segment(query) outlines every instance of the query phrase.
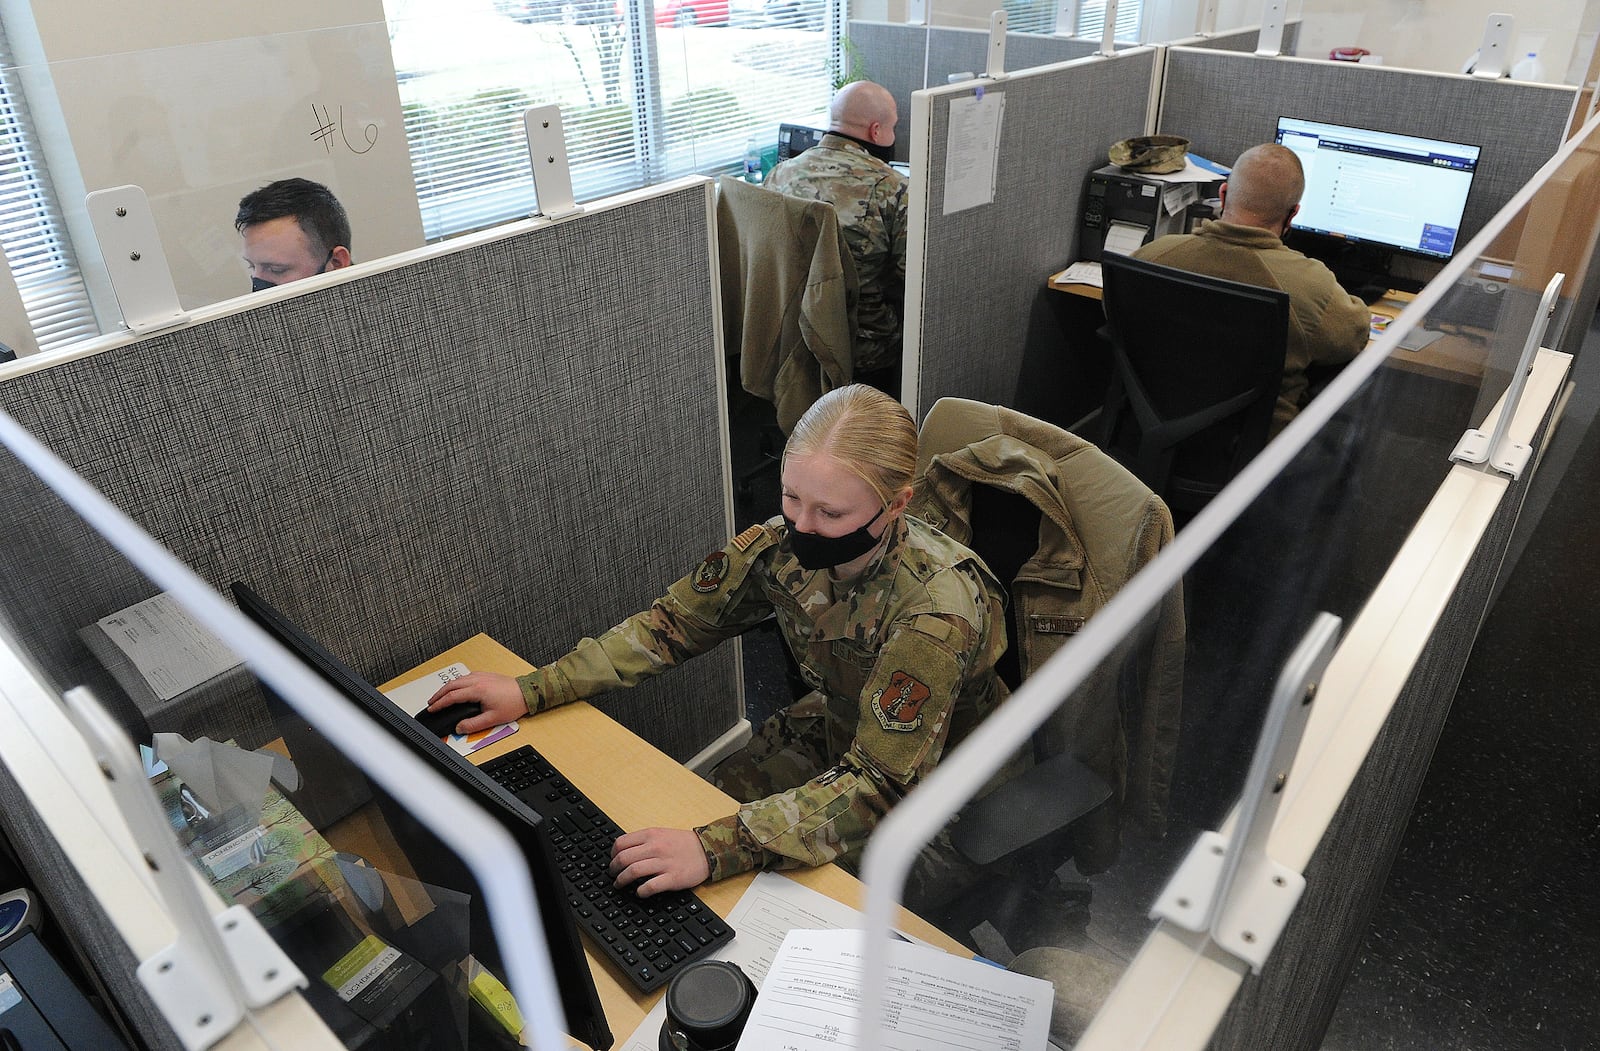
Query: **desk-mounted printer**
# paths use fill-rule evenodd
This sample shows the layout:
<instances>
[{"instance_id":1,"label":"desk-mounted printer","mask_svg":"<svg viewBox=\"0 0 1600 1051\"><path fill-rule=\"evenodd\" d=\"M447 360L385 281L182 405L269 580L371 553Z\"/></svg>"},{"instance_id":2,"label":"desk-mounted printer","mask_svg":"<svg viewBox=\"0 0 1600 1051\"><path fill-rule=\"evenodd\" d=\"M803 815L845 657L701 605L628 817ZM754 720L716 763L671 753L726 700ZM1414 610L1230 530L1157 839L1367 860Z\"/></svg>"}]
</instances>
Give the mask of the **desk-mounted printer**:
<instances>
[{"instance_id":1,"label":"desk-mounted printer","mask_svg":"<svg viewBox=\"0 0 1600 1051\"><path fill-rule=\"evenodd\" d=\"M1078 258L1098 262L1107 247L1128 254L1149 241L1166 234L1190 232L1192 225L1212 212L1202 202L1216 196L1223 177L1208 181L1172 180L1159 176L1136 174L1110 164L1088 174Z\"/></svg>"}]
</instances>

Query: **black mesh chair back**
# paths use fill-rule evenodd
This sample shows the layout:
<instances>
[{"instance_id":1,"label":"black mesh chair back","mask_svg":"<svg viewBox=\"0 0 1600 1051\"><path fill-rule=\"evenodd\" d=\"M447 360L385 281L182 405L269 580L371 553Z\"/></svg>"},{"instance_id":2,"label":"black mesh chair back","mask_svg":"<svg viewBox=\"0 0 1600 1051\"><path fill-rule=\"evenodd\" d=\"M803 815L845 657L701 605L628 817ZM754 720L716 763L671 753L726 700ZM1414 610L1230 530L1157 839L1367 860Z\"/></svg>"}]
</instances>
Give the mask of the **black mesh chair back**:
<instances>
[{"instance_id":1,"label":"black mesh chair back","mask_svg":"<svg viewBox=\"0 0 1600 1051\"><path fill-rule=\"evenodd\" d=\"M1282 375L1288 334L1289 298L1285 291L1240 283L1109 253L1102 261L1107 326L1101 331L1113 350L1114 373L1102 415L1099 444L1127 466L1176 512L1197 512L1267 443Z\"/></svg>"}]
</instances>

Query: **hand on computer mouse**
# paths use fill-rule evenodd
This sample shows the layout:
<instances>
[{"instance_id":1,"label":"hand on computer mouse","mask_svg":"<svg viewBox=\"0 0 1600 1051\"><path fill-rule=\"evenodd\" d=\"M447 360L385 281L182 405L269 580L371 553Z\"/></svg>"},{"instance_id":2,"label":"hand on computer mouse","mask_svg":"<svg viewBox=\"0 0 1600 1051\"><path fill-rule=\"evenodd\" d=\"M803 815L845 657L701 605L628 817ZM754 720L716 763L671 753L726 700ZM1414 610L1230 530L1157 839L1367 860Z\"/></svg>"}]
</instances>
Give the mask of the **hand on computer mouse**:
<instances>
[{"instance_id":1,"label":"hand on computer mouse","mask_svg":"<svg viewBox=\"0 0 1600 1051\"><path fill-rule=\"evenodd\" d=\"M434 710L424 709L413 717L431 733L441 739L457 731L458 724L466 719L478 716L483 710L481 705L475 702L463 702Z\"/></svg>"},{"instance_id":2,"label":"hand on computer mouse","mask_svg":"<svg viewBox=\"0 0 1600 1051\"><path fill-rule=\"evenodd\" d=\"M528 712L516 680L508 676L485 672L472 672L445 684L428 701L427 712L448 712L471 702L475 711L453 716L459 723L452 728L463 733L473 733L517 720Z\"/></svg>"}]
</instances>

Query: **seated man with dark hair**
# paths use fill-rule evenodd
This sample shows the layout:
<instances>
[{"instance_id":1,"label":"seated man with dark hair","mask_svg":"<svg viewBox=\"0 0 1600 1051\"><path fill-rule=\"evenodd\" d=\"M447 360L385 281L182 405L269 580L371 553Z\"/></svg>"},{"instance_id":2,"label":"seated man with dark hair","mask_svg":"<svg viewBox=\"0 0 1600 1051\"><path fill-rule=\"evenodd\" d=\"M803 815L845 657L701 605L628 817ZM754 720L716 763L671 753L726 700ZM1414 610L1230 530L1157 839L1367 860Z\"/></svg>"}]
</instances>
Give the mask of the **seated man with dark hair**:
<instances>
[{"instance_id":1,"label":"seated man with dark hair","mask_svg":"<svg viewBox=\"0 0 1600 1051\"><path fill-rule=\"evenodd\" d=\"M288 178L261 187L241 199L234 224L243 238L243 255L250 271L253 292L351 265L351 228L344 208L328 188L319 183L301 178Z\"/></svg>"},{"instance_id":2,"label":"seated man with dark hair","mask_svg":"<svg viewBox=\"0 0 1600 1051\"><path fill-rule=\"evenodd\" d=\"M1276 143L1254 146L1241 154L1222 188L1222 218L1203 225L1197 233L1163 236L1133 253L1135 258L1242 283L1282 290L1290 296L1290 322L1282 383L1273 418L1272 434L1280 432L1309 399L1308 368L1343 365L1367 344L1371 315L1361 299L1346 292L1325 265L1285 246L1282 239L1298 209L1305 182L1302 164L1293 151Z\"/></svg>"}]
</instances>

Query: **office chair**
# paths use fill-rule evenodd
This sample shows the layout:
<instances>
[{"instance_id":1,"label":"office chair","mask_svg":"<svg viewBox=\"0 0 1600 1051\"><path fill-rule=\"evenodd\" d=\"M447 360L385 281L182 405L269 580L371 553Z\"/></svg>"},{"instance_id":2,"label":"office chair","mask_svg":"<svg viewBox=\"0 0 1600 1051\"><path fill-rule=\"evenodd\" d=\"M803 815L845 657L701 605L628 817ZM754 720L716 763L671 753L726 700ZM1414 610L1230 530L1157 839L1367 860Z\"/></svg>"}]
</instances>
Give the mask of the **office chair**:
<instances>
[{"instance_id":1,"label":"office chair","mask_svg":"<svg viewBox=\"0 0 1600 1051\"><path fill-rule=\"evenodd\" d=\"M1289 299L1287 292L1199 274L1116 254L1107 254L1102 263L1106 325L1100 332L1111 346L1114 370L1100 422L1098 444L1126 465L1177 513L1197 513L1266 443L1281 382L1288 337Z\"/></svg>"},{"instance_id":2,"label":"office chair","mask_svg":"<svg viewBox=\"0 0 1600 1051\"><path fill-rule=\"evenodd\" d=\"M935 403L920 429L918 469L910 511L974 550L1006 589L1007 648L995 671L1014 690L1173 537L1171 517L1164 504L1141 482L1094 445L1053 425L1002 407L948 397ZM1129 770L1154 768L1175 743L1183 649L1182 597L1175 593L1133 649L1141 674L1131 676L1112 662L1093 673L1074 701L1035 734L1024 768L963 808L950 830L951 843L971 864L1021 876L996 893L996 882L984 880L988 916L1029 918L1023 903L1046 887L1058 906L1088 903L1089 885L1062 886L1054 872L1071 856L1085 875L1104 870L1115 861L1122 825L1130 822L1154 833L1154 814L1165 812L1165 794Z\"/></svg>"}]
</instances>

